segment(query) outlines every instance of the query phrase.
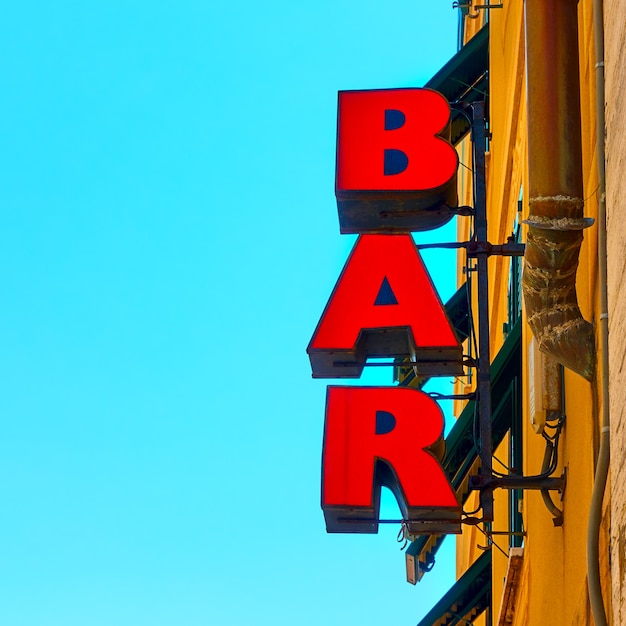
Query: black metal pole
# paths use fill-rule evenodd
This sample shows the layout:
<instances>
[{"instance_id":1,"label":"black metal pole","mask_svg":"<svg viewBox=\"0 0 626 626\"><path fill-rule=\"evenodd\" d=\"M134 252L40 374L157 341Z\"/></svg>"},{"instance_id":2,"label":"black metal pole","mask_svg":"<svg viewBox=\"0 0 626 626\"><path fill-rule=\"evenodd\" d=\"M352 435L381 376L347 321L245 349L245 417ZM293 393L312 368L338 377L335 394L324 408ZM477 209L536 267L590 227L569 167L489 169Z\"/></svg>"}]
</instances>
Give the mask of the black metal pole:
<instances>
[{"instance_id":1,"label":"black metal pole","mask_svg":"<svg viewBox=\"0 0 626 626\"><path fill-rule=\"evenodd\" d=\"M475 238L480 248L476 255L478 280L478 323L479 329L478 346L479 350L477 383L479 413L481 476L492 478L492 420L490 366L489 303L488 264L489 254L486 246L482 247L480 243L488 243L485 171L485 123L483 102L475 102L471 104L472 112L473 176L475 217L474 222ZM484 489L479 492L484 522L493 522L493 493L491 489Z\"/></svg>"}]
</instances>

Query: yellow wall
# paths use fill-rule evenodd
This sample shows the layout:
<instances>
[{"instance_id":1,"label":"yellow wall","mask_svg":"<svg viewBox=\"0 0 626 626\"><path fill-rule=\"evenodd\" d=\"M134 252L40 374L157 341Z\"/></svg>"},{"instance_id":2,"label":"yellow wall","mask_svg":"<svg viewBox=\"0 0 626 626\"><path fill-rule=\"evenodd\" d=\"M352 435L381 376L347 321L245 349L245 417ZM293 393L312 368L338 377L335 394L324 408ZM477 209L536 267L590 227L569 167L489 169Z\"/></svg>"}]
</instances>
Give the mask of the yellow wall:
<instances>
[{"instance_id":1,"label":"yellow wall","mask_svg":"<svg viewBox=\"0 0 626 626\"><path fill-rule=\"evenodd\" d=\"M523 499L524 556L513 625L522 626L592 624L587 593L586 532L599 432L598 403L599 389L576 374L565 371L566 423L560 442L558 477L564 467L567 473L567 485L562 503L557 493L552 493L553 501L565 511L563 527L555 527L538 491L525 490ZM516 216L520 189L528 190L525 77L525 48L522 0L508 0L502 9L490 11L490 129L492 134L487 162L488 233L491 244L503 243L512 231ZM597 216L597 178L595 154L595 83L591 1L581 0L579 4L579 25L585 216ZM577 277L577 293L583 317L595 325L598 313L596 226L586 230ZM507 293L510 260L504 257L491 257L490 262L490 314L492 359L503 342L502 327L508 316ZM528 407L528 369L527 359L530 331L523 318L523 395L524 475L540 473L545 446L544 439L531 428ZM485 545L485 538L470 526L458 540L457 573L461 574L480 553L478 545ZM508 559L498 549L493 548L493 619L496 624ZM508 528L507 493L500 489L496 494L495 531ZM609 562L606 557L601 565L606 597L610 599ZM459 218L459 240L468 239L470 226L468 218ZM465 173L461 182L461 201L469 202L469 174ZM608 512L603 529L603 554L608 555ZM528 197L523 192L522 220L528 216ZM495 536L494 541L506 551L509 539ZM461 160L469 164L468 146L460 147ZM475 21L468 20L466 31L470 36L475 29ZM506 448L503 444L496 455L506 460Z\"/></svg>"}]
</instances>

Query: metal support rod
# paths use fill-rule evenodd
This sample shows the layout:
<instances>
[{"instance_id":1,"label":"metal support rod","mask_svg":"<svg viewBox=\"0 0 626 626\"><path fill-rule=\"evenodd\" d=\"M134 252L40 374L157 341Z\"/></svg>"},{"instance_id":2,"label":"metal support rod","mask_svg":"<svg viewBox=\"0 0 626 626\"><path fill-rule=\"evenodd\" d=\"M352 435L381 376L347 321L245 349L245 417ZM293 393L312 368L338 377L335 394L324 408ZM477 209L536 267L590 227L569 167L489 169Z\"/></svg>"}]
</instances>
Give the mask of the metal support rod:
<instances>
[{"instance_id":1,"label":"metal support rod","mask_svg":"<svg viewBox=\"0 0 626 626\"><path fill-rule=\"evenodd\" d=\"M525 244L512 242L499 245L494 245L488 242L467 241L469 242L448 242L440 243L418 244L416 246L418 250L429 249L455 249L466 248L469 257L477 257L479 253L486 253L490 255L512 256L519 257L524 256L525 248Z\"/></svg>"},{"instance_id":2,"label":"metal support rod","mask_svg":"<svg viewBox=\"0 0 626 626\"><path fill-rule=\"evenodd\" d=\"M475 102L471 104L472 116L473 176L475 218L474 223L474 234L478 247L476 252L478 281L478 322L479 330L478 345L479 351L477 383L480 436L480 446L481 476L492 477L492 413L490 369L489 306L488 264L489 252L483 244L488 243L485 171L485 135L484 102ZM480 500L484 521L489 522L493 521L493 493L489 488L480 491Z\"/></svg>"},{"instance_id":3,"label":"metal support rod","mask_svg":"<svg viewBox=\"0 0 626 626\"><path fill-rule=\"evenodd\" d=\"M565 487L565 476L557 478L546 477L538 478L508 475L510 476L488 478L481 480L483 476L477 476L470 477L470 486L473 488L480 488L482 492L487 491L491 491L496 488L510 489L535 490L551 490L563 492Z\"/></svg>"}]
</instances>

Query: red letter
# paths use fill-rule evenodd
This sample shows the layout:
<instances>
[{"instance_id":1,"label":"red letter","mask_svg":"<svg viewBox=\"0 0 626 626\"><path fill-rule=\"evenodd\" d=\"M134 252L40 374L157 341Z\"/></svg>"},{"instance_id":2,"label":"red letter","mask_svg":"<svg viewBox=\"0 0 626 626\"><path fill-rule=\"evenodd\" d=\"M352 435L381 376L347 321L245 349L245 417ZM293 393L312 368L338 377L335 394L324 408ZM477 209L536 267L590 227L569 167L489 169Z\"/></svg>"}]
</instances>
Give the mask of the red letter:
<instances>
[{"instance_id":1,"label":"red letter","mask_svg":"<svg viewBox=\"0 0 626 626\"><path fill-rule=\"evenodd\" d=\"M358 240L345 266L307 349L311 361L313 378L359 378L367 357L408 357L419 362L418 370L421 375L447 375L460 373L461 348L411 236L405 235L362 235Z\"/></svg>"},{"instance_id":2,"label":"red letter","mask_svg":"<svg viewBox=\"0 0 626 626\"><path fill-rule=\"evenodd\" d=\"M328 532L377 532L381 484L389 487L394 493L411 533L423 532L430 522L440 532L458 532L460 513L457 499L441 466L429 449L442 438L444 423L442 413L436 402L426 394L415 389L399 387L328 387L322 474L322 503Z\"/></svg>"},{"instance_id":3,"label":"red letter","mask_svg":"<svg viewBox=\"0 0 626 626\"><path fill-rule=\"evenodd\" d=\"M339 92L336 191L338 202L341 232L403 231L435 228L447 222L452 214L448 212L435 212L431 210L444 204L456 206L456 176L458 157L455 150L442 135L448 129L450 110L447 100L440 94L430 89L406 89Z\"/></svg>"}]
</instances>

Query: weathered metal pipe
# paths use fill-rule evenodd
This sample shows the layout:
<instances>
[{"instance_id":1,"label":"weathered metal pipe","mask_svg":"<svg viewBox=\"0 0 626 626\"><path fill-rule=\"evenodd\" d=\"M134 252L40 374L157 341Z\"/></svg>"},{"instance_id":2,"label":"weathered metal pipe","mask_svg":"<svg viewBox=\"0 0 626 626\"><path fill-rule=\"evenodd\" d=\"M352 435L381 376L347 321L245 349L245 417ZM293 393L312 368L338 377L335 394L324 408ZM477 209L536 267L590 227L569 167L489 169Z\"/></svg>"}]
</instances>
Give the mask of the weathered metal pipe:
<instances>
[{"instance_id":1,"label":"weathered metal pipe","mask_svg":"<svg viewBox=\"0 0 626 626\"><path fill-rule=\"evenodd\" d=\"M529 226L526 246L522 284L528 320L541 350L590 381L594 376L594 346L593 325L583 319L576 296L576 273L584 229L593 222L583 216L582 158L578 55L577 0L525 0L528 120L529 188L530 214L526 222Z\"/></svg>"}]
</instances>

